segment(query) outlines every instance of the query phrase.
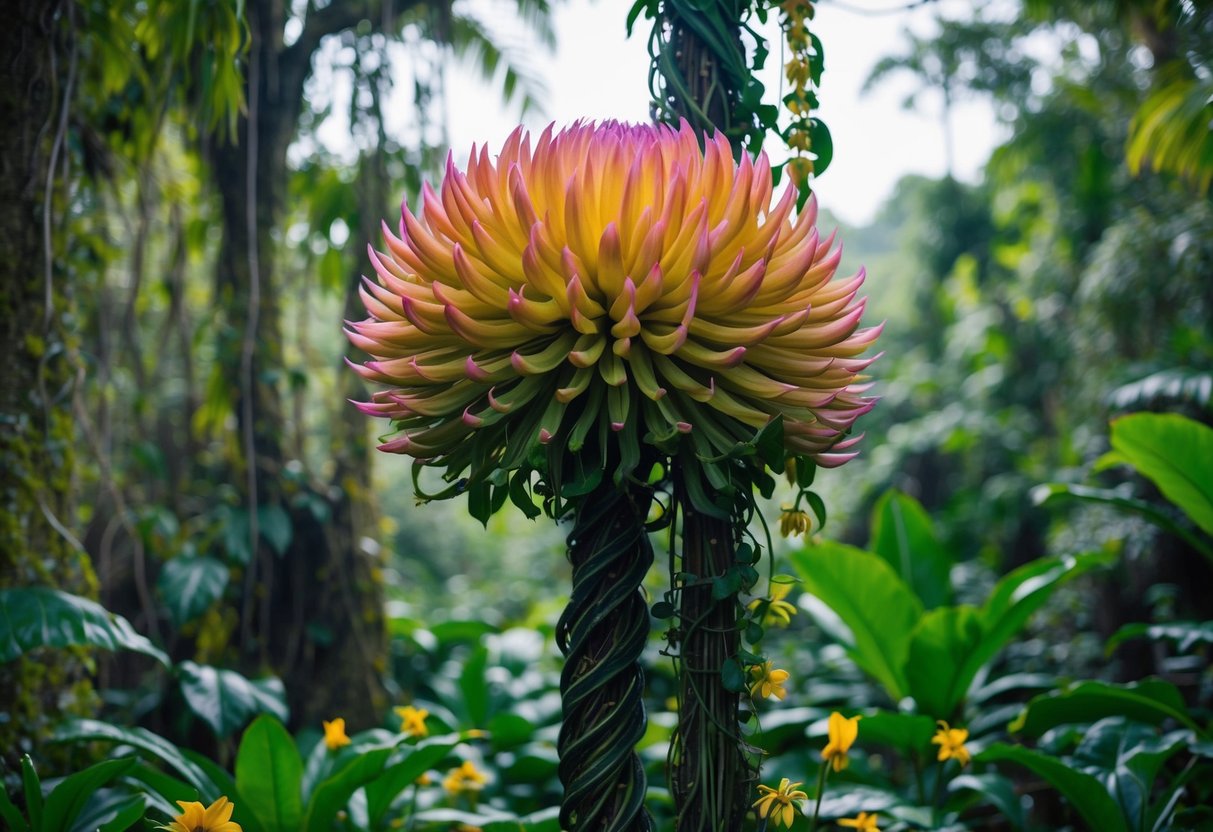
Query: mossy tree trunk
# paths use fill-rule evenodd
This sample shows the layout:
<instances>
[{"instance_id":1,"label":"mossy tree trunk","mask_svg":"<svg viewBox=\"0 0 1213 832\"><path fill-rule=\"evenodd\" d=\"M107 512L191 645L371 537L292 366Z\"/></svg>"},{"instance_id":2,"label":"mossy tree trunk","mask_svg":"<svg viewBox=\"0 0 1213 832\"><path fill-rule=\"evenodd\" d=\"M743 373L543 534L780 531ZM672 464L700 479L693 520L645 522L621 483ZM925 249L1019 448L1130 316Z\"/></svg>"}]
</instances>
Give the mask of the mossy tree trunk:
<instances>
[{"instance_id":1,"label":"mossy tree trunk","mask_svg":"<svg viewBox=\"0 0 1213 832\"><path fill-rule=\"evenodd\" d=\"M299 38L288 47L283 43L285 8L272 0L255 0L246 6L251 42L246 72L248 109L239 119L237 143L214 141L208 154L220 200L224 240L216 275L217 298L227 323L217 351L231 380L240 454L229 462L229 480L241 487L249 511L253 554L243 579L238 645L245 670L270 669L284 679L294 722L308 725L342 714L353 731L378 723L387 704L382 682L387 648L377 546L372 543L376 530L370 495L369 454L362 419L337 417L333 434L331 479L303 501L284 475L289 462L303 451L289 446L284 435L284 395L276 380L284 375L280 311L286 291L312 275L282 276L275 254L275 235L284 213L288 147L295 134L304 99L304 86L322 38L370 20L374 26L384 25L382 2L335 3L309 15ZM260 514L285 510L291 521L292 535L286 552L276 553L256 528ZM397 3L392 12L398 16L416 3ZM317 513L318 497L326 509Z\"/></svg>"},{"instance_id":2,"label":"mossy tree trunk","mask_svg":"<svg viewBox=\"0 0 1213 832\"><path fill-rule=\"evenodd\" d=\"M74 537L75 513L73 494L76 437L72 415L73 385L76 375L74 348L67 324L71 316L70 293L57 242L64 210L63 175L63 106L71 91L73 33L66 20L69 3L44 0L20 0L9 5L0 39L5 78L0 85L0 293L0 551L0 586L45 585L96 598L97 584L89 560ZM63 714L87 712L94 703L84 654L74 651L48 651L0 666L0 753L5 767L14 766Z\"/></svg>"}]
</instances>

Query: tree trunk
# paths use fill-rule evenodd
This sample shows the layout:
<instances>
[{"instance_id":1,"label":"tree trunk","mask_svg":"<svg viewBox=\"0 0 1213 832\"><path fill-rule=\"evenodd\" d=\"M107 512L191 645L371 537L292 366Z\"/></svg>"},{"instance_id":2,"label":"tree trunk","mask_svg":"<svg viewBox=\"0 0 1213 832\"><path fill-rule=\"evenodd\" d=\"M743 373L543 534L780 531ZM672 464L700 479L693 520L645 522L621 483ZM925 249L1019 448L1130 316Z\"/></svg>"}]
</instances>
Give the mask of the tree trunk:
<instances>
[{"instance_id":1,"label":"tree trunk","mask_svg":"<svg viewBox=\"0 0 1213 832\"><path fill-rule=\"evenodd\" d=\"M4 80L0 87L0 252L0 360L3 367L0 395L0 587L44 585L96 598L96 580L89 560L70 530L75 523L72 489L76 438L71 410L75 369L74 347L66 328L69 290L53 236L65 211L61 174L63 163L64 100L70 100L75 61L70 3L22 0L12 4L0 33ZM8 771L64 714L88 712L95 704L83 650L48 650L0 666L0 760Z\"/></svg>"},{"instance_id":2,"label":"tree trunk","mask_svg":"<svg viewBox=\"0 0 1213 832\"><path fill-rule=\"evenodd\" d=\"M352 731L379 724L388 701L380 677L386 665L386 639L377 547L371 542L375 527L369 499L367 446L357 431L334 431L334 480L325 487L292 487L283 474L299 450L285 443L283 394L276 381L284 369L281 325L282 289L279 285L273 233L282 219L288 171L285 152L295 132L311 53L293 53L288 60L281 38L284 23L282 5L269 0L248 3L248 21L252 38L247 75L247 115L240 118L237 143L218 142L210 148L210 162L220 197L224 241L217 269L217 297L228 325L220 336L219 357L233 382L239 456L229 461L229 482L241 486L249 513L252 558L244 575L237 645L245 671L272 670L284 679L294 724L305 725L344 715ZM287 512L292 532L285 552L274 552L260 526L275 512Z\"/></svg>"}]
</instances>

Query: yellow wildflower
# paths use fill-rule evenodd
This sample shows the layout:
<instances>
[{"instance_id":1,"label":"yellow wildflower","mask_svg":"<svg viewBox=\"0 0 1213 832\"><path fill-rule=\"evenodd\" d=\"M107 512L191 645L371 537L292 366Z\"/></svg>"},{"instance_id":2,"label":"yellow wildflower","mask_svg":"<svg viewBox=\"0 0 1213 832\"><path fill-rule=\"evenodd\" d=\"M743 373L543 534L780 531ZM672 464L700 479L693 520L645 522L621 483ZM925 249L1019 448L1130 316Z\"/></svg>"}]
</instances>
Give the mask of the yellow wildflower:
<instances>
[{"instance_id":1,"label":"yellow wildflower","mask_svg":"<svg viewBox=\"0 0 1213 832\"><path fill-rule=\"evenodd\" d=\"M198 802L176 801L183 813L177 816L171 822L158 828L172 832L244 832L238 823L230 821L234 806L224 795L207 807Z\"/></svg>"},{"instance_id":2,"label":"yellow wildflower","mask_svg":"<svg viewBox=\"0 0 1213 832\"><path fill-rule=\"evenodd\" d=\"M829 718L828 727L828 742L822 753L823 759L830 762L835 772L839 772L846 768L849 763L847 753L857 738L859 716L844 718L840 712L832 712Z\"/></svg>"},{"instance_id":3,"label":"yellow wildflower","mask_svg":"<svg viewBox=\"0 0 1213 832\"><path fill-rule=\"evenodd\" d=\"M860 812L857 817L840 819L837 823L841 826L858 830L861 832L881 832L877 826L878 816L873 813Z\"/></svg>"},{"instance_id":4,"label":"yellow wildflower","mask_svg":"<svg viewBox=\"0 0 1213 832\"><path fill-rule=\"evenodd\" d=\"M400 731L410 736L419 737L425 737L429 734L425 721L429 714L428 710L411 706L395 706L394 711L402 720Z\"/></svg>"},{"instance_id":5,"label":"yellow wildflower","mask_svg":"<svg viewBox=\"0 0 1213 832\"><path fill-rule=\"evenodd\" d=\"M346 735L345 728L345 722L343 718L338 717L331 721L323 721L324 735L324 741L328 749L333 751L350 744L352 740Z\"/></svg>"},{"instance_id":6,"label":"yellow wildflower","mask_svg":"<svg viewBox=\"0 0 1213 832\"><path fill-rule=\"evenodd\" d=\"M766 607L760 623L764 627L778 626L785 627L789 625L791 618L797 611L794 605L785 600L791 591L792 583L777 583L772 585L769 599L756 599L749 604L748 608L753 611L765 603Z\"/></svg>"},{"instance_id":7,"label":"yellow wildflower","mask_svg":"<svg viewBox=\"0 0 1213 832\"><path fill-rule=\"evenodd\" d=\"M939 727L931 742L940 745L937 759L941 762L955 758L962 767L967 765L971 759L971 755L965 744L969 734L968 729L956 728L950 728L947 722L940 720L936 722Z\"/></svg>"},{"instance_id":8,"label":"yellow wildflower","mask_svg":"<svg viewBox=\"0 0 1213 832\"><path fill-rule=\"evenodd\" d=\"M452 796L469 793L477 793L482 790L488 779L486 775L477 769L472 761L464 761L460 767L450 771L443 782L444 789Z\"/></svg>"},{"instance_id":9,"label":"yellow wildflower","mask_svg":"<svg viewBox=\"0 0 1213 832\"><path fill-rule=\"evenodd\" d=\"M429 772L425 772L415 779L414 784L421 787L432 785L433 780Z\"/></svg>"},{"instance_id":10,"label":"yellow wildflower","mask_svg":"<svg viewBox=\"0 0 1213 832\"><path fill-rule=\"evenodd\" d=\"M788 778L783 778L778 788L773 788L763 785L758 786L761 797L753 804L760 819L769 819L777 829L780 825L790 828L795 816L795 810L799 807L796 802L807 800L807 793L797 790L801 783L791 783Z\"/></svg>"},{"instance_id":11,"label":"yellow wildflower","mask_svg":"<svg viewBox=\"0 0 1213 832\"><path fill-rule=\"evenodd\" d=\"M804 511L784 509L781 515L780 528L782 536L787 537L806 534L811 526L810 518Z\"/></svg>"},{"instance_id":12,"label":"yellow wildflower","mask_svg":"<svg viewBox=\"0 0 1213 832\"><path fill-rule=\"evenodd\" d=\"M751 674L754 679L750 687L750 694L756 698L768 698L772 696L781 701L787 693L782 684L789 679L790 675L787 671L773 667L773 662L768 661L760 666L751 667Z\"/></svg>"}]
</instances>

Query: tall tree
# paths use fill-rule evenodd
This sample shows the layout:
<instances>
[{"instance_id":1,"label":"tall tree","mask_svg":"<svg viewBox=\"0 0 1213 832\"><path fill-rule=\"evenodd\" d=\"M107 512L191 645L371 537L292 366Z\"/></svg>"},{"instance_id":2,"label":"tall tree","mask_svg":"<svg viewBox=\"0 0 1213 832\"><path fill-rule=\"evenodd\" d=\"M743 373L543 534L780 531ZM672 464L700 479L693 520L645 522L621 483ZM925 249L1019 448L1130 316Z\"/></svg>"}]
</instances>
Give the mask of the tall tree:
<instances>
[{"instance_id":1,"label":"tall tree","mask_svg":"<svg viewBox=\"0 0 1213 832\"><path fill-rule=\"evenodd\" d=\"M0 380L0 587L41 584L95 597L96 579L84 549L70 530L75 524L73 493L75 470L72 393L77 374L71 323L71 285L65 280L60 232L65 199L67 110L79 72L75 22L71 1L22 0L11 5L0 38L6 76L0 87L0 248L6 253L0 268L0 334L3 374ZM84 655L59 651L52 654L28 656L0 666L0 697L5 716L0 722L0 747L6 769L63 714L89 707L92 700Z\"/></svg>"}]
</instances>

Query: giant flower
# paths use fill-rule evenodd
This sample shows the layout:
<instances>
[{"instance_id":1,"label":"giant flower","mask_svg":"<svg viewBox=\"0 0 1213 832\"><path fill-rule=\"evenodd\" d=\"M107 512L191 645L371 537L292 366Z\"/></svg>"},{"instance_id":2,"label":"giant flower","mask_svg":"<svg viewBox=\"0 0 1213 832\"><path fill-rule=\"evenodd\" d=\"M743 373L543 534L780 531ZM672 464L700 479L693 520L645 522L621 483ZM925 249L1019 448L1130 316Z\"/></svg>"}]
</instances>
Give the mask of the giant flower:
<instances>
[{"instance_id":1,"label":"giant flower","mask_svg":"<svg viewBox=\"0 0 1213 832\"><path fill-rule=\"evenodd\" d=\"M872 359L858 357L874 342L880 327L860 329L865 300L857 298L865 273L834 279L841 251L815 229L816 206L794 217L795 189L773 202L772 174L766 155L736 160L722 135L700 144L691 127L631 126L610 122L544 130L534 142L520 127L496 155L474 147L464 172L449 160L439 189L424 188L418 215L405 207L396 233L384 225L385 252L370 251L377 279L366 281L362 294L370 319L349 323L349 339L373 358L355 369L366 379L386 385L360 408L393 423L380 448L445 468L450 480L469 471L472 481L525 466L545 444L575 453L591 444L603 460L635 460L641 443L664 449L689 446L704 461L726 454L777 417L782 419L785 449L831 467L853 456L851 425L872 406L861 374Z\"/></svg>"}]
</instances>

